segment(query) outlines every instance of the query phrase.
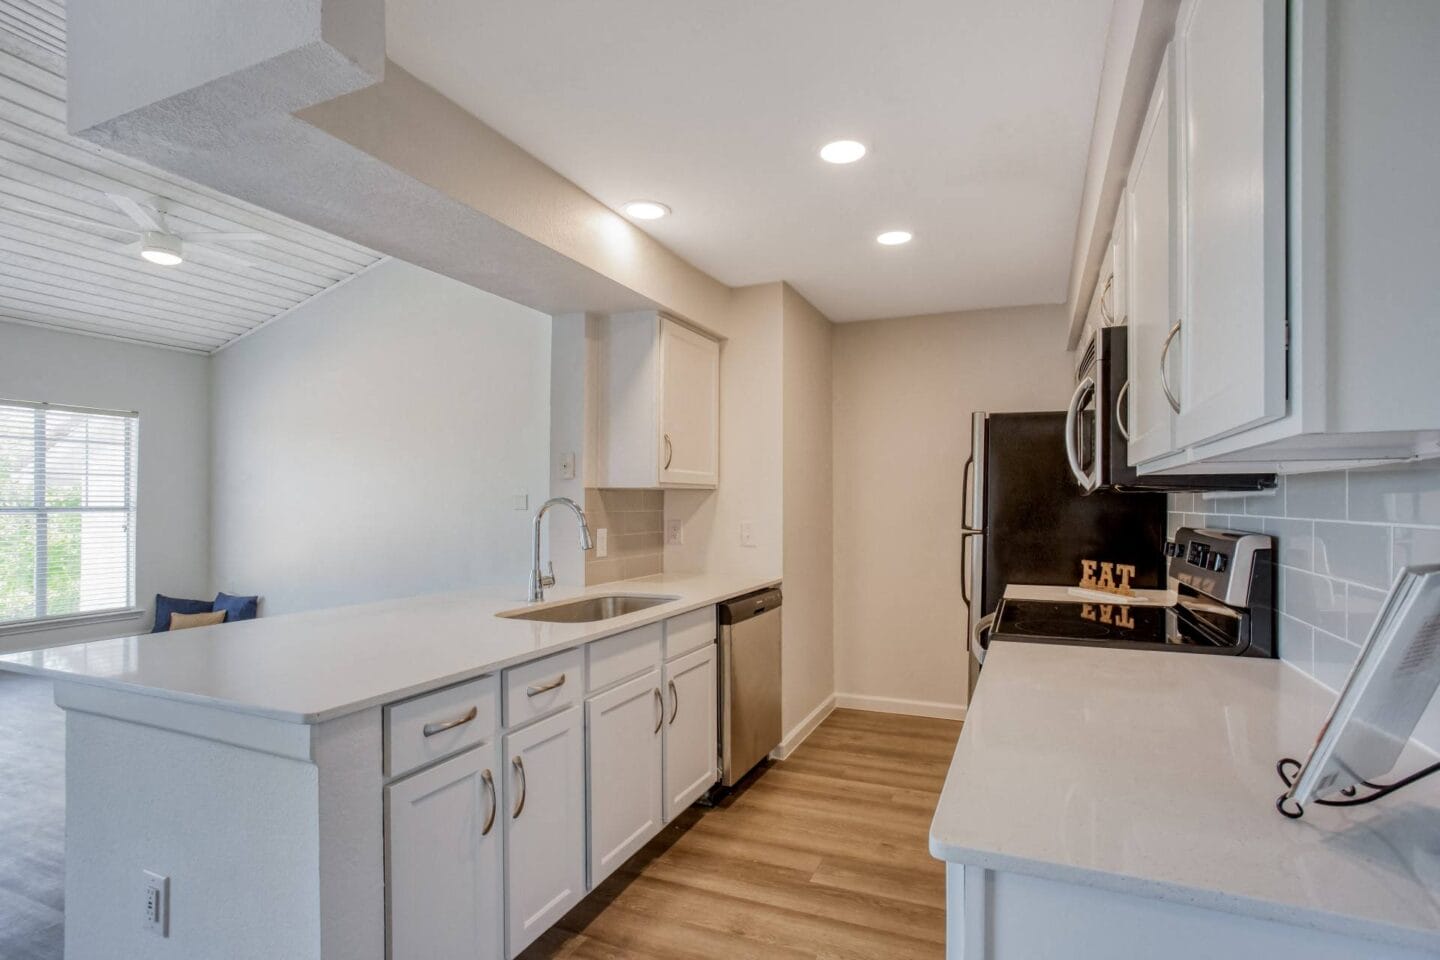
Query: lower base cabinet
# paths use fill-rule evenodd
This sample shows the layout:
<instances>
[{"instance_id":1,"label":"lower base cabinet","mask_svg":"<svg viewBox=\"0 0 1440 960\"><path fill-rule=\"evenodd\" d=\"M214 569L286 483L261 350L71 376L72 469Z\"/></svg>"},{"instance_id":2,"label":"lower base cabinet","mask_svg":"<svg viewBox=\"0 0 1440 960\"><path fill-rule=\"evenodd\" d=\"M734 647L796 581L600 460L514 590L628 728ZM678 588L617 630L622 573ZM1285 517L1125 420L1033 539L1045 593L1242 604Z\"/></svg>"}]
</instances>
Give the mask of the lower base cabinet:
<instances>
[{"instance_id":1,"label":"lower base cabinet","mask_svg":"<svg viewBox=\"0 0 1440 960\"><path fill-rule=\"evenodd\" d=\"M589 782L590 786L590 887L600 883L662 828L662 728L666 713L659 669L652 669L586 701Z\"/></svg>"},{"instance_id":2,"label":"lower base cabinet","mask_svg":"<svg viewBox=\"0 0 1440 960\"><path fill-rule=\"evenodd\" d=\"M508 896L506 956L513 958L576 904L585 894L585 821L583 708L575 706L504 736L504 760L505 885Z\"/></svg>"},{"instance_id":3,"label":"lower base cabinet","mask_svg":"<svg viewBox=\"0 0 1440 960\"><path fill-rule=\"evenodd\" d=\"M500 748L494 740L385 787L388 874L386 887L389 928L388 956L393 960L474 960L501 956L504 949L504 900L499 786Z\"/></svg>"},{"instance_id":4,"label":"lower base cabinet","mask_svg":"<svg viewBox=\"0 0 1440 960\"><path fill-rule=\"evenodd\" d=\"M694 803L716 782L718 769L717 649L714 643L667 662L664 669L669 705L664 732L664 818L667 823Z\"/></svg>"}]
</instances>

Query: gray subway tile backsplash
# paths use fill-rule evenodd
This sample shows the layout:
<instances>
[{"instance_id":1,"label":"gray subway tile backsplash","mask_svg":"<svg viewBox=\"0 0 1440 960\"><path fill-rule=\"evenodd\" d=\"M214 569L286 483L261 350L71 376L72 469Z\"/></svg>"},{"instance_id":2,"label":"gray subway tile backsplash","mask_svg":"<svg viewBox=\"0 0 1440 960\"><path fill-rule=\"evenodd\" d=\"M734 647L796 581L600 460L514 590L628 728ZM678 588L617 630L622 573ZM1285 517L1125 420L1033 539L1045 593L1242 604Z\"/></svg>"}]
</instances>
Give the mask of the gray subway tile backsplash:
<instances>
[{"instance_id":1,"label":"gray subway tile backsplash","mask_svg":"<svg viewBox=\"0 0 1440 960\"><path fill-rule=\"evenodd\" d=\"M1182 525L1269 533L1276 540L1278 571L1277 627L1280 657L1337 692L1343 685L1394 578L1404 565L1440 562L1440 461L1388 467L1282 477L1276 494L1207 499L1198 494L1171 495L1169 525L1172 532ZM1416 740L1440 753L1440 700L1438 696L1415 733Z\"/></svg>"}]
</instances>

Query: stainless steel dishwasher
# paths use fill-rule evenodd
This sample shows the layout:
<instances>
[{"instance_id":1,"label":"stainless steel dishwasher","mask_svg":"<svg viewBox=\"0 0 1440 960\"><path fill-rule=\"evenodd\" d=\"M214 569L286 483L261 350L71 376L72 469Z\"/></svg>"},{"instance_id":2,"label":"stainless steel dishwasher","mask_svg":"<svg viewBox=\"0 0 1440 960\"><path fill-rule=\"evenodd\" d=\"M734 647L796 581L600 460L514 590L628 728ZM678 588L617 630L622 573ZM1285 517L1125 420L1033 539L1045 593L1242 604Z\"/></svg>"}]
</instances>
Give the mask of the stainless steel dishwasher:
<instances>
[{"instance_id":1,"label":"stainless steel dishwasher","mask_svg":"<svg viewBox=\"0 0 1440 960\"><path fill-rule=\"evenodd\" d=\"M769 588L719 604L721 784L732 787L773 750L781 742L781 589Z\"/></svg>"}]
</instances>

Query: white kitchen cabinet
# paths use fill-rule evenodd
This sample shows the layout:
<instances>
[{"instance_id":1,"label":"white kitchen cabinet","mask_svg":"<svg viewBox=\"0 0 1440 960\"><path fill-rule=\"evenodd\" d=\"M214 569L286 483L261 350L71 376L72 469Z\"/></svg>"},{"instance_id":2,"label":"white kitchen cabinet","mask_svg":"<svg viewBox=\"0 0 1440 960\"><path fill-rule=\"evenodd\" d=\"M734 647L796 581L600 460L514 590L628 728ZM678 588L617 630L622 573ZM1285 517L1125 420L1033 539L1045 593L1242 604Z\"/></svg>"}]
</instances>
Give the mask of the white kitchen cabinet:
<instances>
[{"instance_id":1,"label":"white kitchen cabinet","mask_svg":"<svg viewBox=\"0 0 1440 960\"><path fill-rule=\"evenodd\" d=\"M389 957L393 960L479 960L504 955L504 897L499 787L500 749L495 741L471 749L385 788L387 867L386 891L389 917Z\"/></svg>"},{"instance_id":2,"label":"white kitchen cabinet","mask_svg":"<svg viewBox=\"0 0 1440 960\"><path fill-rule=\"evenodd\" d=\"M717 646L713 643L667 662L664 671L669 709L664 728L664 819L667 823L699 799L717 780L718 749L717 728Z\"/></svg>"},{"instance_id":3,"label":"white kitchen cabinet","mask_svg":"<svg viewBox=\"0 0 1440 960\"><path fill-rule=\"evenodd\" d=\"M585 804L583 711L577 705L505 736L504 806L507 909L507 955L513 958L577 903L585 894Z\"/></svg>"},{"instance_id":4,"label":"white kitchen cabinet","mask_svg":"<svg viewBox=\"0 0 1440 960\"><path fill-rule=\"evenodd\" d=\"M609 316L598 322L589 383L591 405L596 411L594 461L586 475L593 475L593 486L605 488L714 488L719 482L719 379L720 345L716 340L655 312Z\"/></svg>"},{"instance_id":5,"label":"white kitchen cabinet","mask_svg":"<svg viewBox=\"0 0 1440 960\"><path fill-rule=\"evenodd\" d=\"M1286 410L1286 257L1285 236L1286 0L1186 0L1178 14L1174 43L1176 234L1178 249L1176 336L1171 343L1178 369L1175 443L1187 447L1279 418Z\"/></svg>"},{"instance_id":6,"label":"white kitchen cabinet","mask_svg":"<svg viewBox=\"0 0 1440 960\"><path fill-rule=\"evenodd\" d=\"M660 669L656 668L586 701L589 798L590 887L597 885L662 829L662 728L664 713Z\"/></svg>"},{"instance_id":7,"label":"white kitchen cabinet","mask_svg":"<svg viewBox=\"0 0 1440 960\"><path fill-rule=\"evenodd\" d=\"M1161 364L1166 357L1164 347L1174 314L1171 297L1172 253L1171 212L1172 194L1171 133L1172 117L1172 77L1170 53L1166 51L1147 111L1126 184L1125 223L1119 226L1127 236L1130 269L1126 272L1128 389L1126 396L1130 439L1127 448L1131 466L1168 454L1173 450L1173 411L1165 396Z\"/></svg>"}]
</instances>

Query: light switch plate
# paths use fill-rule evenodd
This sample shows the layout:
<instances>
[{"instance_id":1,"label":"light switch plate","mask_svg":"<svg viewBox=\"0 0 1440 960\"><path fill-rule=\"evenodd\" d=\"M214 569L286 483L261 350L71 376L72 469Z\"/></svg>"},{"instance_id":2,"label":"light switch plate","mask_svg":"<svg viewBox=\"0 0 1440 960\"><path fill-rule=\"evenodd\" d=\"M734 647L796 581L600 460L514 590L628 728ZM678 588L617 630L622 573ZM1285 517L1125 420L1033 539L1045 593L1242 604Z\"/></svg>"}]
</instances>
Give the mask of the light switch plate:
<instances>
[{"instance_id":1,"label":"light switch plate","mask_svg":"<svg viewBox=\"0 0 1440 960\"><path fill-rule=\"evenodd\" d=\"M683 521L679 518L672 518L667 520L665 525L666 533L666 537L665 541L667 545L683 545Z\"/></svg>"},{"instance_id":2,"label":"light switch plate","mask_svg":"<svg viewBox=\"0 0 1440 960\"><path fill-rule=\"evenodd\" d=\"M143 925L145 929L162 937L168 937L169 917L169 878L165 876L146 870L143 874L145 893L145 912Z\"/></svg>"},{"instance_id":3,"label":"light switch plate","mask_svg":"<svg viewBox=\"0 0 1440 960\"><path fill-rule=\"evenodd\" d=\"M740 525L740 541L742 546L755 548L756 544L753 521L742 521Z\"/></svg>"},{"instance_id":4,"label":"light switch plate","mask_svg":"<svg viewBox=\"0 0 1440 960\"><path fill-rule=\"evenodd\" d=\"M524 511L528 510L528 494L518 494L513 497L513 501L512 505L514 510L519 511Z\"/></svg>"},{"instance_id":5,"label":"light switch plate","mask_svg":"<svg viewBox=\"0 0 1440 960\"><path fill-rule=\"evenodd\" d=\"M561 455L559 466L559 478L563 480L573 480L576 476L576 455L572 452L566 452Z\"/></svg>"},{"instance_id":6,"label":"light switch plate","mask_svg":"<svg viewBox=\"0 0 1440 960\"><path fill-rule=\"evenodd\" d=\"M602 559L608 556L608 528L597 528L594 539L595 545L595 553L597 559Z\"/></svg>"}]
</instances>

